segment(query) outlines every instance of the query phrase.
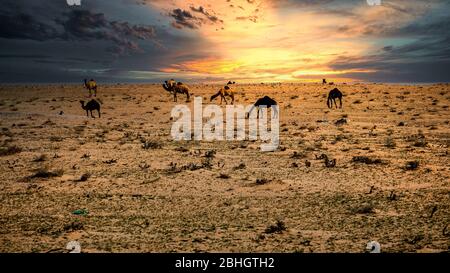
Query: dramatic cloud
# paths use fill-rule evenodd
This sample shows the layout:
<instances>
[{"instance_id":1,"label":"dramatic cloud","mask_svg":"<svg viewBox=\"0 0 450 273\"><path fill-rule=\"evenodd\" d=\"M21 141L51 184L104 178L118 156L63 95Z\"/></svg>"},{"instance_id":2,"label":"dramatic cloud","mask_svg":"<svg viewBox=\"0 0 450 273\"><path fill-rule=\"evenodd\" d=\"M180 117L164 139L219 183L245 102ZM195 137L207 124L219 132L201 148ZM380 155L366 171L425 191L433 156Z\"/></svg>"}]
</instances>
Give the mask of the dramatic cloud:
<instances>
[{"instance_id":1,"label":"dramatic cloud","mask_svg":"<svg viewBox=\"0 0 450 273\"><path fill-rule=\"evenodd\" d=\"M221 0L217 1L201 0L134 0L82 1L82 7L69 7L65 1L29 0L3 0L0 12L0 80L5 81L78 81L88 75L104 81L146 81L157 82L170 77L186 81L219 81L232 78L242 82L279 81L307 81L327 77L337 81L385 81L404 82L427 81L450 81L446 68L450 65L450 13L450 2L446 0L383 0L381 6L369 6L365 0Z\"/></svg>"},{"instance_id":2,"label":"dramatic cloud","mask_svg":"<svg viewBox=\"0 0 450 273\"><path fill-rule=\"evenodd\" d=\"M56 38L58 35L56 30L54 27L41 22L36 21L32 16L24 13L17 14L0 14L0 37L8 39L26 39L42 41Z\"/></svg>"},{"instance_id":3,"label":"dramatic cloud","mask_svg":"<svg viewBox=\"0 0 450 273\"><path fill-rule=\"evenodd\" d=\"M95 13L85 10L75 10L64 14L64 19L57 19L56 22L64 27L64 32L59 36L63 39L68 40L76 40L78 39L87 41L95 39L114 42L115 46L109 49L112 52L119 54L124 54L128 52L136 52L141 50L138 44L133 40L137 39L144 40L153 39L156 35L154 27L148 26L131 25L126 22L108 21L103 13Z\"/></svg>"},{"instance_id":4,"label":"dramatic cloud","mask_svg":"<svg viewBox=\"0 0 450 273\"><path fill-rule=\"evenodd\" d=\"M213 15L212 15L203 8L203 6L199 6L198 8L191 6L190 9L194 12L200 13L204 15L208 19L212 22L214 23L218 22L222 22L223 24L223 20L220 20L217 16Z\"/></svg>"},{"instance_id":5,"label":"dramatic cloud","mask_svg":"<svg viewBox=\"0 0 450 273\"><path fill-rule=\"evenodd\" d=\"M174 18L175 20L172 24L173 27L181 29L181 28L185 27L189 28L194 29L201 25L201 19L198 18L194 16L188 11L177 8L173 10L170 14L170 16Z\"/></svg>"}]
</instances>

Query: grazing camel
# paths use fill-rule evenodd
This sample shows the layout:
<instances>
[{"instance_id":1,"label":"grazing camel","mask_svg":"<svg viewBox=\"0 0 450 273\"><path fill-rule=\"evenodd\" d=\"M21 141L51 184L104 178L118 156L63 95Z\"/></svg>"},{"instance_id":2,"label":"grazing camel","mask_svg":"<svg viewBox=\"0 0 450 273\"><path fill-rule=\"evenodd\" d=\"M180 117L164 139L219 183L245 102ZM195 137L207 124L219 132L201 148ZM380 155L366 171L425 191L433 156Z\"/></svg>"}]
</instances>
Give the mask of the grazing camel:
<instances>
[{"instance_id":1,"label":"grazing camel","mask_svg":"<svg viewBox=\"0 0 450 273\"><path fill-rule=\"evenodd\" d=\"M249 118L250 114L256 106L257 109L258 107L257 118L259 118L260 106L272 107L277 105L277 102L273 99L267 96L264 97L259 99L254 103L254 104L247 114L247 118ZM274 117L277 117L278 115L276 108L271 108L275 111L274 113Z\"/></svg>"},{"instance_id":2,"label":"grazing camel","mask_svg":"<svg viewBox=\"0 0 450 273\"><path fill-rule=\"evenodd\" d=\"M215 95L211 96L210 101L213 101L216 97L220 96L221 97L221 101L220 103L221 105L224 99L227 105L228 103L226 99L227 96L231 98L231 104L234 104L234 91L228 86L236 83L234 82L229 81L226 86L225 86L218 91Z\"/></svg>"},{"instance_id":3,"label":"grazing camel","mask_svg":"<svg viewBox=\"0 0 450 273\"><path fill-rule=\"evenodd\" d=\"M333 101L337 109L336 97L337 98L338 98L340 102L340 108L342 108L342 99L343 95L341 91L339 89L335 88L334 89L330 91L328 96L327 103L328 108L330 108L330 110L333 106Z\"/></svg>"},{"instance_id":4,"label":"grazing camel","mask_svg":"<svg viewBox=\"0 0 450 273\"><path fill-rule=\"evenodd\" d=\"M177 100L177 93L184 94L186 94L187 97L186 102L189 102L190 100L190 90L188 86L180 82L176 83L175 82L172 78L171 80L167 81L162 85L165 90L171 93L173 93L174 97L174 102L178 101Z\"/></svg>"},{"instance_id":5,"label":"grazing camel","mask_svg":"<svg viewBox=\"0 0 450 273\"><path fill-rule=\"evenodd\" d=\"M90 101L85 105L85 103L84 101L80 101L82 108L82 109L86 110L87 117L89 117L88 111L89 112L90 110L91 117L94 118L95 118L92 112L93 110L97 110L98 112L99 118L101 117L100 108L100 103L93 99Z\"/></svg>"},{"instance_id":6,"label":"grazing camel","mask_svg":"<svg viewBox=\"0 0 450 273\"><path fill-rule=\"evenodd\" d=\"M90 79L88 83L87 79L84 79L84 87L89 90L89 97L93 96L92 95L92 91L94 91L94 97L96 96L97 90L97 86L96 82L92 79Z\"/></svg>"}]
</instances>

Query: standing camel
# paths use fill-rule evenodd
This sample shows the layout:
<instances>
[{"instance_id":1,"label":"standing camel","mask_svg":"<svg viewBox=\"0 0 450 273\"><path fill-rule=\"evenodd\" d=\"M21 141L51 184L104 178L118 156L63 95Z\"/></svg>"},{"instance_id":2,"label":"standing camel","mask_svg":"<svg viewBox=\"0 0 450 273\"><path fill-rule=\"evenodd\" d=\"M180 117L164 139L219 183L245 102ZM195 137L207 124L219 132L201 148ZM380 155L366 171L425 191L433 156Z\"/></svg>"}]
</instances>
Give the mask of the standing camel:
<instances>
[{"instance_id":1,"label":"standing camel","mask_svg":"<svg viewBox=\"0 0 450 273\"><path fill-rule=\"evenodd\" d=\"M333 106L333 101L335 105L337 109L338 107L336 101L337 97L339 100L340 104L340 108L342 108L342 99L343 95L341 91L339 89L335 88L334 89L330 91L328 96L327 103L328 108L330 108L330 110Z\"/></svg>"},{"instance_id":2,"label":"standing camel","mask_svg":"<svg viewBox=\"0 0 450 273\"><path fill-rule=\"evenodd\" d=\"M259 118L260 107L263 106L269 107L276 106L277 104L277 102L273 99L267 96L264 97L259 99L254 103L254 104L247 114L247 118L249 118L250 114L253 110L255 108L259 109L258 110L257 114L257 118ZM275 107L271 109L274 111L274 117L278 117L278 113Z\"/></svg>"},{"instance_id":3,"label":"standing camel","mask_svg":"<svg viewBox=\"0 0 450 273\"><path fill-rule=\"evenodd\" d=\"M184 94L186 94L187 97L186 102L189 102L190 100L190 90L188 86L180 82L176 83L175 82L172 78L171 80L167 81L162 85L165 90L171 93L173 93L174 97L174 102L177 102L177 93Z\"/></svg>"},{"instance_id":4,"label":"standing camel","mask_svg":"<svg viewBox=\"0 0 450 273\"><path fill-rule=\"evenodd\" d=\"M220 96L221 97L221 101L220 103L221 105L224 99L227 105L228 103L226 99L227 96L231 98L231 104L234 104L234 92L230 87L229 85L234 84L236 83L234 82L229 81L226 86L225 86L218 91L215 95L211 96L210 101L213 101L216 97Z\"/></svg>"},{"instance_id":5,"label":"standing camel","mask_svg":"<svg viewBox=\"0 0 450 273\"><path fill-rule=\"evenodd\" d=\"M89 93L89 97L93 96L92 95L92 91L94 91L94 97L96 96L97 92L97 86L96 82L92 79L90 79L88 83L87 79L84 79L84 86L87 90L88 88Z\"/></svg>"},{"instance_id":6,"label":"standing camel","mask_svg":"<svg viewBox=\"0 0 450 273\"><path fill-rule=\"evenodd\" d=\"M93 110L97 110L98 111L99 119L101 116L100 109L100 105L96 100L92 99L93 100L89 101L85 106L85 102L84 101L80 101L82 109L86 110L87 117L89 117L89 113L88 113L90 110L91 117L94 118L95 118L92 112Z\"/></svg>"}]
</instances>

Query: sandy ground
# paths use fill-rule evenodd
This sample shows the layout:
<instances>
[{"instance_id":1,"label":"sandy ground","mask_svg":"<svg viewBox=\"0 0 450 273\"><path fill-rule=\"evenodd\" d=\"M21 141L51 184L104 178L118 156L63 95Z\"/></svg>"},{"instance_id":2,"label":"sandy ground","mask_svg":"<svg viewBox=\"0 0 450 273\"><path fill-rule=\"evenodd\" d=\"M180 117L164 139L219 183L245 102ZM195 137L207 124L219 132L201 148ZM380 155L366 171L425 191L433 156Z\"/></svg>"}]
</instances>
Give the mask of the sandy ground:
<instances>
[{"instance_id":1,"label":"sandy ground","mask_svg":"<svg viewBox=\"0 0 450 273\"><path fill-rule=\"evenodd\" d=\"M81 85L56 85L0 86L0 252L62 252L71 239L80 242L84 252L364 252L367 242L375 240L381 243L381 252L440 252L450 250L450 166L449 155L450 133L450 85L409 86L374 84L337 85L345 95L343 109L328 110L325 97L332 86L315 84L251 85L236 85L237 103L248 104L267 94L279 101L281 114L280 131L281 146L278 151L266 153L259 151L259 141L206 142L192 141L175 142L170 137L172 97L158 85L101 85L98 96L102 101L102 118L87 118L78 101L87 94ZM208 98L219 87L208 85L191 85L193 94ZM335 167L326 167L322 159L317 159L322 153L337 162ZM87 215L74 215L74 210L86 209ZM344 117L348 123L337 126L334 122ZM184 103L184 97L180 96L178 103ZM357 162L357 156L368 156Z\"/></svg>"}]
</instances>

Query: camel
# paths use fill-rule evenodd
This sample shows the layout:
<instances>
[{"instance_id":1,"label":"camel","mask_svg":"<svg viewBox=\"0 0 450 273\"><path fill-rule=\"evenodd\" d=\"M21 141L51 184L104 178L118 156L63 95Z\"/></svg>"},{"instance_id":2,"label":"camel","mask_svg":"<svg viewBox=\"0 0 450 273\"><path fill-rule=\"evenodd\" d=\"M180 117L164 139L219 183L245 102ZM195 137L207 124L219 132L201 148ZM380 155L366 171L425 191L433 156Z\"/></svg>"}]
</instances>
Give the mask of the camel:
<instances>
[{"instance_id":1,"label":"camel","mask_svg":"<svg viewBox=\"0 0 450 273\"><path fill-rule=\"evenodd\" d=\"M338 98L340 102L340 108L342 108L342 99L343 95L341 91L339 89L335 88L334 89L330 91L328 96L327 103L328 108L330 108L330 110L333 106L333 101L337 109L336 97L337 98Z\"/></svg>"},{"instance_id":2,"label":"camel","mask_svg":"<svg viewBox=\"0 0 450 273\"><path fill-rule=\"evenodd\" d=\"M94 118L95 118L92 112L93 110L97 110L98 112L99 118L101 117L100 108L100 104L95 100L93 99L90 101L85 105L85 103L84 101L80 101L82 108L82 109L86 110L87 117L89 117L89 115L88 111L90 111L91 117Z\"/></svg>"},{"instance_id":3,"label":"camel","mask_svg":"<svg viewBox=\"0 0 450 273\"><path fill-rule=\"evenodd\" d=\"M177 93L184 94L186 94L187 97L186 102L189 102L190 100L190 90L188 86L180 82L176 83L175 82L172 78L171 80L167 81L162 85L165 90L171 93L173 93L174 97L174 102L177 102Z\"/></svg>"},{"instance_id":4,"label":"camel","mask_svg":"<svg viewBox=\"0 0 450 273\"><path fill-rule=\"evenodd\" d=\"M224 99L227 105L228 103L226 99L227 96L231 98L231 104L234 104L234 91L228 86L236 83L234 82L229 81L226 86L225 86L218 91L215 95L211 96L210 101L213 101L216 97L220 96L221 97L221 101L220 103L221 105Z\"/></svg>"},{"instance_id":5,"label":"camel","mask_svg":"<svg viewBox=\"0 0 450 273\"><path fill-rule=\"evenodd\" d=\"M89 97L93 96L92 95L92 91L94 91L94 97L96 96L97 90L97 86L96 82L92 79L90 79L88 83L87 79L84 79L84 87L89 90Z\"/></svg>"},{"instance_id":6,"label":"camel","mask_svg":"<svg viewBox=\"0 0 450 273\"><path fill-rule=\"evenodd\" d=\"M259 118L260 106L272 107L277 105L277 102L271 98L267 96L264 97L259 99L254 103L254 104L247 114L247 118L249 118L250 114L256 106L257 109L258 108L257 118ZM275 111L274 113L274 117L277 117L278 115L276 108L271 108Z\"/></svg>"}]
</instances>

